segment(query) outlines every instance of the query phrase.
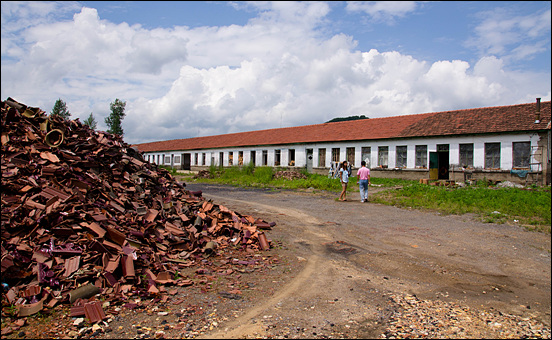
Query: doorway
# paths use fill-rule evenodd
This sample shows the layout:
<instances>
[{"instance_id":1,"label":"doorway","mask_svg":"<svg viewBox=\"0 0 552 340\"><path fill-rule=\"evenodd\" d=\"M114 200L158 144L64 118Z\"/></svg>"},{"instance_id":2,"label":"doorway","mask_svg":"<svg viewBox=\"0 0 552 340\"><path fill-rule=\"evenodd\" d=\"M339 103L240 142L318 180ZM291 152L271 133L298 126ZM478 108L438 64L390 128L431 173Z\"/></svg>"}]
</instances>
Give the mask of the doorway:
<instances>
[{"instance_id":1,"label":"doorway","mask_svg":"<svg viewBox=\"0 0 552 340\"><path fill-rule=\"evenodd\" d=\"M306 154L307 158L306 165L307 171L308 173L312 173L313 165L313 149L306 149Z\"/></svg>"},{"instance_id":2,"label":"doorway","mask_svg":"<svg viewBox=\"0 0 552 340\"><path fill-rule=\"evenodd\" d=\"M182 170L191 170L191 154L189 153L186 153L182 154Z\"/></svg>"}]
</instances>

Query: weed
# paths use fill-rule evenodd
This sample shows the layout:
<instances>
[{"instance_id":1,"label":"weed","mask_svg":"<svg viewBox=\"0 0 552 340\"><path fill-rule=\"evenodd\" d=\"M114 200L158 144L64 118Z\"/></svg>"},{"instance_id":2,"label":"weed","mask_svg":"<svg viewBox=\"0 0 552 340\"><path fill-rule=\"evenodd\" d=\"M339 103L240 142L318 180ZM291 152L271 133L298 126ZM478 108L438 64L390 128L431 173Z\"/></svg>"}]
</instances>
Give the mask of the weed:
<instances>
[{"instance_id":1,"label":"weed","mask_svg":"<svg viewBox=\"0 0 552 340\"><path fill-rule=\"evenodd\" d=\"M478 216L483 221L491 223L509 223L513 221L529 230L534 230L550 234L551 216L551 187L503 188L498 188L486 179L477 181L475 185L456 188L421 184L417 181L397 179L376 178L372 176L371 183L387 190L376 193L370 193L370 201L374 203L431 210L440 212L444 214L454 214L458 215L470 213ZM262 187L274 190L281 189L311 189L338 193L342 190L339 178L329 178L324 175L307 173L305 169L300 170L307 178L290 180L284 179L274 179L273 172L280 170L269 167L255 167L250 164L242 167L235 166L227 168L211 167L210 172L217 175L210 179L197 179L198 182L219 183L245 187ZM357 177L351 177L349 183L347 191L352 193L358 191Z\"/></svg>"},{"instance_id":2,"label":"weed","mask_svg":"<svg viewBox=\"0 0 552 340\"><path fill-rule=\"evenodd\" d=\"M178 172L175 168L168 166L164 165L160 165L157 167L165 169L172 175L175 176L179 173Z\"/></svg>"}]
</instances>

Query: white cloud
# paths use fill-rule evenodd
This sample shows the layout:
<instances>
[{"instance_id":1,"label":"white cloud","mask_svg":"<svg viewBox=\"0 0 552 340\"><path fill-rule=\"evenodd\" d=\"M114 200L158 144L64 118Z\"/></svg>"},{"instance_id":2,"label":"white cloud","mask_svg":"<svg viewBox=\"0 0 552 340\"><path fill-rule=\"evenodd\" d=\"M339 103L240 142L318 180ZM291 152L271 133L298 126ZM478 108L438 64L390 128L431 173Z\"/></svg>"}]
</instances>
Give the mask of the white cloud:
<instances>
[{"instance_id":1,"label":"white cloud","mask_svg":"<svg viewBox=\"0 0 552 340\"><path fill-rule=\"evenodd\" d=\"M253 130L321 123L338 116L359 115L376 117L534 101L535 95L550 100L550 75L508 71L503 57L483 56L473 65L461 60L445 60L429 63L395 51L357 51L352 37L341 33L325 38L322 33L330 9L326 3L311 2L239 3L234 5L261 12L245 25L191 28L183 26L166 29L146 29L139 25L117 24L101 19L94 8L80 8L72 18L54 20L49 11L59 11L59 3L44 11L37 25L25 24L12 34L2 34L2 100L9 96L28 104L49 111L58 97L66 101L73 118L86 119L92 111L100 129L105 129L104 119L109 113L109 103L118 98L127 102L124 127L126 141L131 143L192 137ZM375 16L403 16L416 9L416 4L348 4L350 10L364 10ZM29 2L5 12L2 2L2 25L21 13L33 11ZM546 24L532 25L518 20L518 27L526 27L524 32L538 36L546 29ZM493 36L488 49L505 49L506 41ZM531 54L530 50L520 46L518 54ZM493 30L508 35L508 28Z\"/></svg>"},{"instance_id":2,"label":"white cloud","mask_svg":"<svg viewBox=\"0 0 552 340\"><path fill-rule=\"evenodd\" d=\"M346 8L348 11L355 12L361 12L369 15L370 19L375 22L385 22L389 24L395 23L395 18L401 18L410 13L415 11L419 3L415 1L349 1Z\"/></svg>"},{"instance_id":3,"label":"white cloud","mask_svg":"<svg viewBox=\"0 0 552 340\"><path fill-rule=\"evenodd\" d=\"M479 14L483 19L481 23L475 28L475 36L466 43L467 46L474 47L479 50L481 56L490 55L495 55L506 60L516 60L529 59L539 53L550 49L551 13L550 9L546 10L541 13L534 13L530 15L520 16L500 8L493 11L487 11Z\"/></svg>"}]
</instances>

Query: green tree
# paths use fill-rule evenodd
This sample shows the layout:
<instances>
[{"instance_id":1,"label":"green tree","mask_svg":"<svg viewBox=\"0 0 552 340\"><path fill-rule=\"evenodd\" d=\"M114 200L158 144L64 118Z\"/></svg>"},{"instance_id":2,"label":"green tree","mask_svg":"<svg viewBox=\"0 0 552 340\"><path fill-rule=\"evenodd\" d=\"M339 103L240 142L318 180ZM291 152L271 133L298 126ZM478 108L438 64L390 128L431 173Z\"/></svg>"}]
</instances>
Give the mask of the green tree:
<instances>
[{"instance_id":1,"label":"green tree","mask_svg":"<svg viewBox=\"0 0 552 340\"><path fill-rule=\"evenodd\" d=\"M55 102L55 103L50 114L51 115L56 115L61 117L68 120L71 114L67 109L66 103L63 100L59 99Z\"/></svg>"},{"instance_id":2,"label":"green tree","mask_svg":"<svg viewBox=\"0 0 552 340\"><path fill-rule=\"evenodd\" d=\"M122 121L125 116L125 110L126 102L121 101L117 98L114 102L110 103L111 114L105 119L105 123L107 124L108 128L107 132L118 135L122 137L123 135Z\"/></svg>"},{"instance_id":3,"label":"green tree","mask_svg":"<svg viewBox=\"0 0 552 340\"><path fill-rule=\"evenodd\" d=\"M95 130L97 126L97 123L92 113L93 112L91 112L88 118L84 120L84 124L91 128L93 130Z\"/></svg>"},{"instance_id":4,"label":"green tree","mask_svg":"<svg viewBox=\"0 0 552 340\"><path fill-rule=\"evenodd\" d=\"M354 120L369 119L369 118L363 115L359 116L355 116L343 117L333 118L332 120L325 122L327 123L336 122L349 121Z\"/></svg>"}]
</instances>

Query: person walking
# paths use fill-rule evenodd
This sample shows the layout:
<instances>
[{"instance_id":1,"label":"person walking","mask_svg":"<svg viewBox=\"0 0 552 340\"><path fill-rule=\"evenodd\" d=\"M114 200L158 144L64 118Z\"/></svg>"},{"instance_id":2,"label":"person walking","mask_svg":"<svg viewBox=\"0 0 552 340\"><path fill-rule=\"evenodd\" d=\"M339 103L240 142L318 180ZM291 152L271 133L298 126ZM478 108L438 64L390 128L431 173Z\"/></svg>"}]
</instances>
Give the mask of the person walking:
<instances>
[{"instance_id":1,"label":"person walking","mask_svg":"<svg viewBox=\"0 0 552 340\"><path fill-rule=\"evenodd\" d=\"M370 183L370 170L366 167L366 163L365 161L361 161L361 167L358 171L357 174L358 180L361 199L361 202L368 202L368 186Z\"/></svg>"},{"instance_id":2,"label":"person walking","mask_svg":"<svg viewBox=\"0 0 552 340\"><path fill-rule=\"evenodd\" d=\"M343 162L339 170L339 175L342 186L342 191L339 197L340 202L341 201L346 201L346 192L349 179L349 174L347 168L347 161L343 161Z\"/></svg>"}]
</instances>

